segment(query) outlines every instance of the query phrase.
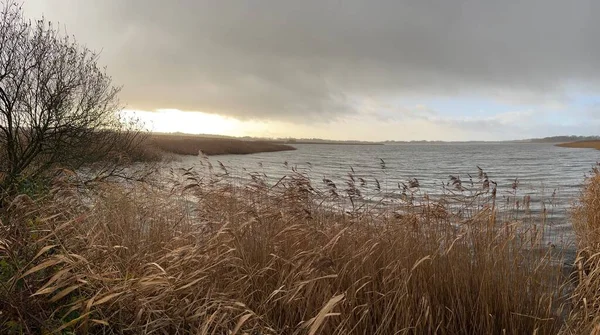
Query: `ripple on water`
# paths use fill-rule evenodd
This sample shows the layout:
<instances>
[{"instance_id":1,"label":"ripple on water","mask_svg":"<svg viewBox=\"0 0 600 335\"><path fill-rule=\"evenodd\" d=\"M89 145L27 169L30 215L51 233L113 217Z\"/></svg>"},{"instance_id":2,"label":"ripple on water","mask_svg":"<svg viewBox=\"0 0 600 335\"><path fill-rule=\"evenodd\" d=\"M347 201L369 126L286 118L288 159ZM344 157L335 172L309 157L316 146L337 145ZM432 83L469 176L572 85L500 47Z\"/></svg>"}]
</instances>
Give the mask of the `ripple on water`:
<instances>
[{"instance_id":1,"label":"ripple on water","mask_svg":"<svg viewBox=\"0 0 600 335\"><path fill-rule=\"evenodd\" d=\"M510 195L511 187L516 178L519 182L517 196L530 195L533 213L540 213L543 204L552 214L549 224L553 231L553 238L558 241L566 236L573 237L568 217L568 210L581 192L585 174L600 160L600 150L560 148L550 144L516 143L462 144L428 144L371 146L351 145L320 145L302 144L294 145L298 150L247 155L230 155L209 157L218 170L218 161L222 162L233 176L241 183L250 179L249 172L264 173L273 184L283 176L290 173L292 167L301 173L307 174L315 184L322 184L322 179L327 178L343 186L352 168L356 177L367 180L366 196L376 197L375 178L379 181L384 192L398 192L398 183L406 182L409 178L418 178L422 193L440 194L450 175L459 176L466 184L469 180L469 173L476 181L479 165L499 186L499 198ZM187 168L195 166L202 170L199 157L185 157L172 165ZM383 170L380 159L386 162Z\"/></svg>"}]
</instances>

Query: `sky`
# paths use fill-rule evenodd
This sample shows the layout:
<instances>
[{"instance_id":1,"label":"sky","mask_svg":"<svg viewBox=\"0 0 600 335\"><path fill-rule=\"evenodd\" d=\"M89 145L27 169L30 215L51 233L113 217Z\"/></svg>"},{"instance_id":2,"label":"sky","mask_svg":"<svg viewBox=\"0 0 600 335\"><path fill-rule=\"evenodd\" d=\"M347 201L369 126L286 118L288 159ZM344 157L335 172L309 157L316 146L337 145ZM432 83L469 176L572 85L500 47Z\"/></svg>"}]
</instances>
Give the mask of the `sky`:
<instances>
[{"instance_id":1,"label":"sky","mask_svg":"<svg viewBox=\"0 0 600 335\"><path fill-rule=\"evenodd\" d=\"M446 0L392 1L318 0L289 1L275 0L176 0L172 1L152 0L25 0L24 13L33 19L43 16L90 48L101 52L99 63L105 66L116 84L123 86L120 96L126 115L138 117L153 131L221 134L236 136L319 138L346 140L505 140L561 135L600 135L600 21L593 16L600 11L600 2L592 0Z\"/></svg>"}]
</instances>

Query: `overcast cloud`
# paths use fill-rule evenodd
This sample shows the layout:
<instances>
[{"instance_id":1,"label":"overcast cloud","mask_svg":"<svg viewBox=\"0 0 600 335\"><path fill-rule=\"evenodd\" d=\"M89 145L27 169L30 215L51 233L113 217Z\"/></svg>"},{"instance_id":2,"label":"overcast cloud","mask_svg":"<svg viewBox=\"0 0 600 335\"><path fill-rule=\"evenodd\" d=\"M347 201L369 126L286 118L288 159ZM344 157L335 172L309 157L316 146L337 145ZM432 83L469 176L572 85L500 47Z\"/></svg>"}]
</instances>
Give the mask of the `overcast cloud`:
<instances>
[{"instance_id":1,"label":"overcast cloud","mask_svg":"<svg viewBox=\"0 0 600 335\"><path fill-rule=\"evenodd\" d=\"M443 96L478 96L510 104L540 106L544 104L568 102L568 91L579 90L595 93L600 86L600 21L593 15L600 12L600 3L593 1L540 0L470 1L212 1L103 0L93 1L68 0L54 1L27 1L25 9L32 17L44 13L48 19L60 22L82 42L95 49L103 50L102 59L117 82L125 86L121 98L131 108L149 110L164 108L210 112L246 119L315 122L358 113L366 101Z\"/></svg>"}]
</instances>

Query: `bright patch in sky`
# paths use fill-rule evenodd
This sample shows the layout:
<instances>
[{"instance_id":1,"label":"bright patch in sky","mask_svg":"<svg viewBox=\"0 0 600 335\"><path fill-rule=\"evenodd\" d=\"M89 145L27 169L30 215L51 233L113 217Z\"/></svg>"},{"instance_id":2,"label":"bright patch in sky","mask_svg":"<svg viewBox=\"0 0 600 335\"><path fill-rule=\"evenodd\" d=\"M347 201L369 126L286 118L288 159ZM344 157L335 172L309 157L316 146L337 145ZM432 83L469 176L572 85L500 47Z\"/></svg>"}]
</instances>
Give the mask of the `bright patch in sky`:
<instances>
[{"instance_id":1,"label":"bright patch in sky","mask_svg":"<svg viewBox=\"0 0 600 335\"><path fill-rule=\"evenodd\" d=\"M123 113L126 118L130 118L139 119L146 129L155 132L180 132L194 134L215 134L233 136L255 136L264 130L264 124L259 122L249 121L242 121L234 118L200 112L194 112L182 111L174 109L161 109L153 112L136 110L124 110Z\"/></svg>"}]
</instances>

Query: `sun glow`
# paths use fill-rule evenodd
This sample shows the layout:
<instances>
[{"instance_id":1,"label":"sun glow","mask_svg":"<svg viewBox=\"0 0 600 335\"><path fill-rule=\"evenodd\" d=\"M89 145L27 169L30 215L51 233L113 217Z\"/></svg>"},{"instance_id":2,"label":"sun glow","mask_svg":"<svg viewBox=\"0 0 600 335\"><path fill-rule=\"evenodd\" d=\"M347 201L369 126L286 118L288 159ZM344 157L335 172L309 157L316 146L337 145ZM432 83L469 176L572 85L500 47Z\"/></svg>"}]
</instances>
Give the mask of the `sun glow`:
<instances>
[{"instance_id":1,"label":"sun glow","mask_svg":"<svg viewBox=\"0 0 600 335\"><path fill-rule=\"evenodd\" d=\"M156 111L124 110L123 113L125 118L132 118L141 121L145 128L153 132L180 132L194 134L209 134L235 136L256 136L265 130L266 125L260 122L252 121L243 121L233 118L219 115L200 112L184 111L173 109L161 109Z\"/></svg>"}]
</instances>

